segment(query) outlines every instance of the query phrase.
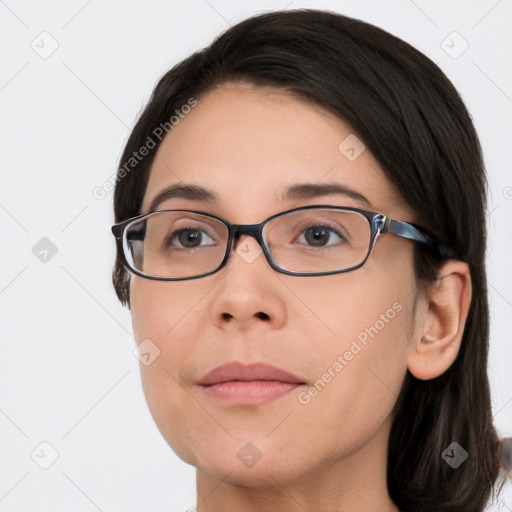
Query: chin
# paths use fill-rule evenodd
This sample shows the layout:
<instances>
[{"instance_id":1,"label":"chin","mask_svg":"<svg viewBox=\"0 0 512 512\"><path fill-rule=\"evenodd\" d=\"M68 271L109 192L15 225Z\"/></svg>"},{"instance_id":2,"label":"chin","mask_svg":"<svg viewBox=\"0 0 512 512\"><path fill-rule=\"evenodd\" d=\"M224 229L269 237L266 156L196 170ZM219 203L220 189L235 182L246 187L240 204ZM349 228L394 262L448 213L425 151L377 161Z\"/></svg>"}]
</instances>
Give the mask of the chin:
<instances>
[{"instance_id":1,"label":"chin","mask_svg":"<svg viewBox=\"0 0 512 512\"><path fill-rule=\"evenodd\" d=\"M199 472L203 473L208 477L232 485L254 488L274 487L278 483L284 485L300 477L307 469L304 464L307 459L302 461L294 459L293 453L283 453L281 447L275 443L271 443L262 436L261 440L248 441L231 439L225 443L217 443L215 450L212 443L201 446L201 450L184 458L186 462L196 467Z\"/></svg>"},{"instance_id":2,"label":"chin","mask_svg":"<svg viewBox=\"0 0 512 512\"><path fill-rule=\"evenodd\" d=\"M215 480L231 485L255 489L273 487L277 485L277 481L281 485L286 485L286 482L293 480L296 475L292 475L291 471L283 471L284 468L276 468L272 461L268 460L265 462L261 459L251 467L247 467L238 461L238 463L232 460L220 462L218 461L206 461L196 466L198 471Z\"/></svg>"}]
</instances>

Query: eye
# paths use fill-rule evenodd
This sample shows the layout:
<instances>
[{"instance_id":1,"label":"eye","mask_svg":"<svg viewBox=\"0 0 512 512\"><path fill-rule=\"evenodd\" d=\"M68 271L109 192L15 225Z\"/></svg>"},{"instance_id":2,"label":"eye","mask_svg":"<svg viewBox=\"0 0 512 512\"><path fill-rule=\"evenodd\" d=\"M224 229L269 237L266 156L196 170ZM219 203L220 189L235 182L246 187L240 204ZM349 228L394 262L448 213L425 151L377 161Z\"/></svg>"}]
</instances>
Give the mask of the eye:
<instances>
[{"instance_id":1,"label":"eye","mask_svg":"<svg viewBox=\"0 0 512 512\"><path fill-rule=\"evenodd\" d=\"M165 243L166 247L178 245L186 249L191 249L206 245L215 245L214 240L204 231L200 229L192 227L185 227L174 231L166 238Z\"/></svg>"},{"instance_id":2,"label":"eye","mask_svg":"<svg viewBox=\"0 0 512 512\"><path fill-rule=\"evenodd\" d=\"M335 244L346 240L346 237L338 230L328 225L322 224L319 224L310 226L302 231L297 239L301 243L305 243L311 246L318 247L323 247Z\"/></svg>"}]
</instances>

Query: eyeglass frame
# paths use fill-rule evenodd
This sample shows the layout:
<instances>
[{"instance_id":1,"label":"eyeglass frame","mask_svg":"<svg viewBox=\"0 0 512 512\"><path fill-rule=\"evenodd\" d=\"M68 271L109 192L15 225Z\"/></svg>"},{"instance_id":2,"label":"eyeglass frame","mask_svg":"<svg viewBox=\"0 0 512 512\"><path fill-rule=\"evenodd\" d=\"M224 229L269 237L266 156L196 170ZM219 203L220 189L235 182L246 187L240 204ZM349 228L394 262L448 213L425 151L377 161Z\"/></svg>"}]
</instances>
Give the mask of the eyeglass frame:
<instances>
[{"instance_id":1,"label":"eyeglass frame","mask_svg":"<svg viewBox=\"0 0 512 512\"><path fill-rule=\"evenodd\" d=\"M362 267L369 258L379 235L387 233L415 242L430 249L437 258L447 258L452 256L446 247L439 245L431 233L418 225L405 221L390 218L381 213L353 207L326 205L308 205L277 213L256 224L233 224L218 216L205 212L186 209L158 210L139 215L113 225L111 230L116 239L118 252L122 255L122 262L128 270L138 276L152 280L163 281L180 281L200 278L216 273L227 264L234 245L234 241L242 235L247 235L256 239L270 267L280 273L301 277L308 277L337 274L352 271ZM319 272L296 272L287 270L275 264L266 246L263 236L263 230L266 224L276 218L297 211L323 208L361 213L368 221L371 229L369 246L365 258L361 263L345 269ZM128 261L125 251L125 238L126 228L133 223L156 213L173 212L181 212L197 214L212 218L223 223L228 228L228 236L224 258L216 268L208 272L187 277L159 277L147 274L131 266Z\"/></svg>"}]
</instances>

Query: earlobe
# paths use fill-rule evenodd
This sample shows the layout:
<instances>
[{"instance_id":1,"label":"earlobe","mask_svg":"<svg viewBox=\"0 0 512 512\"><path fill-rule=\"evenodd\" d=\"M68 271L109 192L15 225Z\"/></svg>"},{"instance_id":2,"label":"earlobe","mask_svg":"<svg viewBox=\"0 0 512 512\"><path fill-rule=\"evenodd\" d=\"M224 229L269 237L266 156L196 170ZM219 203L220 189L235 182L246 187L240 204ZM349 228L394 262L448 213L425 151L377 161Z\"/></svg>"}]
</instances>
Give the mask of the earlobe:
<instances>
[{"instance_id":1,"label":"earlobe","mask_svg":"<svg viewBox=\"0 0 512 512\"><path fill-rule=\"evenodd\" d=\"M417 379L426 380L436 378L442 374L452 365L456 358L461 344L472 295L471 278L468 265L462 261L454 260L448 260L439 268L438 279L428 288L424 309L417 319L421 322L420 330L415 329L416 333L420 333L413 347L408 360L408 369Z\"/></svg>"}]
</instances>

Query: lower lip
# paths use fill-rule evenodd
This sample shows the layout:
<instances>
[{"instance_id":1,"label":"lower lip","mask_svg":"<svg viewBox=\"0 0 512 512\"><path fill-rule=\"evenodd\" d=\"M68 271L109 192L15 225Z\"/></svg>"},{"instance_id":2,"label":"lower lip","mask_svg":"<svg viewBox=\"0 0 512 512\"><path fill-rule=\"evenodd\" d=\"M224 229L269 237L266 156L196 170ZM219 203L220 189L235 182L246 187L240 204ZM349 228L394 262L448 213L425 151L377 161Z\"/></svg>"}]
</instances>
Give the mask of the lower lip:
<instances>
[{"instance_id":1,"label":"lower lip","mask_svg":"<svg viewBox=\"0 0 512 512\"><path fill-rule=\"evenodd\" d=\"M229 381L221 383L207 386L201 386L205 394L214 398L237 402L256 403L267 402L286 395L301 386L301 384L297 384L274 381Z\"/></svg>"}]
</instances>

